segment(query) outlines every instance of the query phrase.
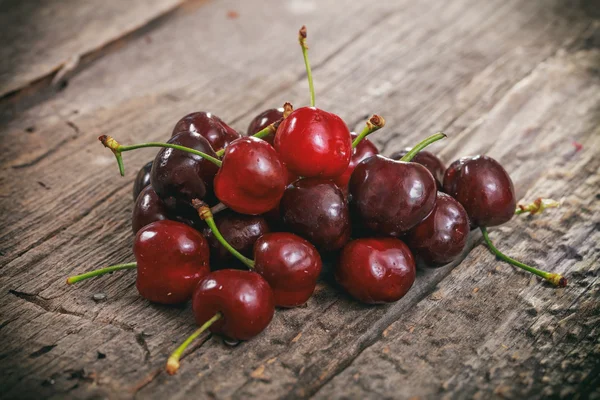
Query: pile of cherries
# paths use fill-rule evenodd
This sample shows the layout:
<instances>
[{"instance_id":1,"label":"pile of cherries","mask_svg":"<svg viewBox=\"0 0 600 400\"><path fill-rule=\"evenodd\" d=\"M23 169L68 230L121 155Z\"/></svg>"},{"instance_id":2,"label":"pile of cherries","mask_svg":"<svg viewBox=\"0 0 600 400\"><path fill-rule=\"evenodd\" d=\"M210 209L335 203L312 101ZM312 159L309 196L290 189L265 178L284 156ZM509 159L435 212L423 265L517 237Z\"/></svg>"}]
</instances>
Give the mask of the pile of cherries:
<instances>
[{"instance_id":1,"label":"pile of cherries","mask_svg":"<svg viewBox=\"0 0 600 400\"><path fill-rule=\"evenodd\" d=\"M303 26L299 33L311 91L311 107L294 108L287 102L282 109L269 109L252 119L245 137L216 116L205 112L190 113L177 122L167 143L147 143L124 146L107 135L99 138L115 155L122 175L124 171L122 153L145 147L160 147L158 155L138 172L132 193L135 201L132 219L135 262L108 267L68 278L68 284L122 269L137 269L137 288L141 296L154 303L173 304L191 301L198 328L168 359L167 372L176 373L183 350L206 329L235 340L248 340L263 331L270 323L276 307L295 307L305 304L312 295L322 270L321 253L335 258L335 277L340 286L356 299L369 304L396 302L408 292L416 279L416 258L429 266L440 266L456 260L464 251L471 228L479 227L490 249L501 259L541 276L557 286L567 285L562 276L541 271L505 256L490 243L486 228L508 222L515 213L536 213L556 203L542 201L517 209L513 183L501 164L486 156L465 157L454 162L446 169L440 158L422 149L446 135L437 133L411 148L385 158L367 136L385 125L383 117L372 115L359 135L351 133L341 117L314 107L314 93Z\"/></svg>"}]
</instances>

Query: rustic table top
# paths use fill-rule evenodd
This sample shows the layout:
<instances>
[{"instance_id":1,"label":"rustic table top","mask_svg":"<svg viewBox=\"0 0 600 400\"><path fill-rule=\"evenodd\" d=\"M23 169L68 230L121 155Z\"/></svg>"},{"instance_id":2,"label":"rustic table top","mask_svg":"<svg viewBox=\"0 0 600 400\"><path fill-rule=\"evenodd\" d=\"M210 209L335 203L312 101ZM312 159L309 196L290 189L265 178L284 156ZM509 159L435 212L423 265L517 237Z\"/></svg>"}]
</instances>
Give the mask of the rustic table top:
<instances>
[{"instance_id":1,"label":"rustic table top","mask_svg":"<svg viewBox=\"0 0 600 400\"><path fill-rule=\"evenodd\" d=\"M14 0L1 3L0 92L1 167L0 186L0 398L251 398L536 398L547 397L600 398L600 245L600 6L592 0L386 1L325 0L205 1L156 0L39 2ZM513 257L568 276L569 286L560 290L495 259L475 233L461 262L438 269L420 270L414 288L398 303L378 307L357 304L324 279L306 307L278 311L268 329L257 338L233 347L207 335L188 350L176 377L162 372L168 353L195 328L190 308L152 305L137 295L134 273L122 272L67 287L65 276L132 259L131 188L135 172L156 153L151 148L125 154L126 177L120 178L113 156L95 140L106 133L125 143L166 140L175 122L188 111L210 110L242 132L256 113L289 101L297 106L308 103L307 83L296 35L301 24L307 24L318 106L340 115L352 129L359 129L371 112L383 115L389 124L372 138L386 155L441 129L450 137L433 146L445 161L482 152L499 160L511 174L519 197L524 203L540 196L560 199L562 207L534 217L521 217L491 231L492 240ZM98 292L106 295L105 301L93 301Z\"/></svg>"}]
</instances>

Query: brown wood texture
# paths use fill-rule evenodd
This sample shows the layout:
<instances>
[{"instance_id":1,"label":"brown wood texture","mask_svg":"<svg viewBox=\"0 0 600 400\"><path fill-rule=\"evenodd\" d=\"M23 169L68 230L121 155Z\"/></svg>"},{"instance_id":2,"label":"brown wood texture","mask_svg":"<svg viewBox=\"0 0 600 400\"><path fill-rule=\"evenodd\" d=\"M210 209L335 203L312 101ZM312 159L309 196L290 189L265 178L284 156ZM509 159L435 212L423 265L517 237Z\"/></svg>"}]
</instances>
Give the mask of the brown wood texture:
<instances>
[{"instance_id":1,"label":"brown wood texture","mask_svg":"<svg viewBox=\"0 0 600 400\"><path fill-rule=\"evenodd\" d=\"M1 127L0 178L0 397L7 398L349 398L600 398L600 298L598 277L600 257L600 14L595 2L553 0L425 1L270 1L217 1L186 3L163 18L161 23L136 35L123 28L123 43L75 72L64 90L49 94L32 91L6 99L0 113L6 121ZM242 131L256 112L290 101L297 106L308 103L308 91L296 33L300 25L307 24L318 106L339 114L351 128L360 128L370 112L385 116L388 125L372 137L384 155L409 145L440 129L450 137L432 147L448 162L462 155L485 153L499 160L511 174L520 200L530 201L540 196L561 199L562 207L539 216L517 218L490 232L498 246L516 258L568 276L569 287L557 290L523 272L494 259L474 233L464 260L442 268L421 270L410 294L395 304L374 307L358 304L339 291L327 273L307 307L278 311L269 328L256 339L231 347L217 337L203 337L185 355L179 375L169 376L162 371L169 352L195 328L190 308L152 305L137 295L134 272L118 273L67 287L65 276L132 259L130 223L132 181L136 171L156 152L142 150L125 154L126 178L119 178L114 157L95 140L108 133L123 143L167 139L174 123L188 111L210 110ZM96 36L114 37L113 26L104 22ZM129 12L128 2L107 2L107 6ZM1 87L21 87L19 73ZM10 66L16 70L33 55L23 55ZM107 294L103 302L92 300L95 293ZM81 25L75 5L73 26Z\"/></svg>"}]
</instances>

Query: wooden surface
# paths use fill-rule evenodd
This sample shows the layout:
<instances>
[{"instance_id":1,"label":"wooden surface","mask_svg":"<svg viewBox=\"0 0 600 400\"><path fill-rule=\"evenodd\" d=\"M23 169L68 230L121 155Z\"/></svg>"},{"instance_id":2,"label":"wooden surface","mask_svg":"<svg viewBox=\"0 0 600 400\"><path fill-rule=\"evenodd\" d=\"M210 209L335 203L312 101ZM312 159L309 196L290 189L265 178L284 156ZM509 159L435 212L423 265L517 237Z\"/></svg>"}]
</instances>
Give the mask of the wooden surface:
<instances>
[{"instance_id":1,"label":"wooden surface","mask_svg":"<svg viewBox=\"0 0 600 400\"><path fill-rule=\"evenodd\" d=\"M2 48L0 175L0 397L5 398L342 398L600 398L600 285L600 9L594 1L530 0L381 1L214 1L186 2L172 10L178 1L130 2L98 1L92 11L84 2L61 2L45 7L2 2L2 28L12 40ZM101 266L131 260L131 183L137 169L156 153L149 149L125 154L126 177L120 179L113 156L96 141L97 136L108 133L124 143L167 139L174 123L188 111L210 110L242 131L257 112L290 101L297 106L307 103L308 93L296 33L301 24L307 24L318 106L339 114L351 128L360 127L368 114L376 112L387 118L387 127L372 138L386 155L441 129L450 137L433 148L448 162L462 155L485 153L499 160L511 174L520 200L530 201L540 196L560 199L563 207L535 217L516 218L490 234L498 246L517 258L569 277L569 287L557 290L523 272L494 259L474 233L463 261L436 270L422 269L412 290L399 303L375 307L358 304L336 289L327 273L307 307L278 311L268 330L253 340L231 347L217 337L205 337L186 353L179 375L171 377L162 372L169 351L195 328L189 307L155 306L137 296L134 273L122 272L67 288L64 277ZM90 52L90 61L71 70L62 91L43 84L26 87L28 82L47 80L65 61ZM50 22L49 7L64 20ZM107 294L103 302L92 300L97 292ZM120 42L101 51L102 43Z\"/></svg>"}]
</instances>

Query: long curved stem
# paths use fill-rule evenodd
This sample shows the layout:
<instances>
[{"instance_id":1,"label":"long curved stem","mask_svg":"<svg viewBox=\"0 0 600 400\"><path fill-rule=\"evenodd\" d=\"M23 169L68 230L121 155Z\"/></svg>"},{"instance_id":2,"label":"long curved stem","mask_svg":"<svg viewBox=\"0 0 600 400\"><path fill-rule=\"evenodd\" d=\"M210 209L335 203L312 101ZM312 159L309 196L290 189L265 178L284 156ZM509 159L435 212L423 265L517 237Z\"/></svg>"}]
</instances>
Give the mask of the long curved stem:
<instances>
[{"instance_id":1,"label":"long curved stem","mask_svg":"<svg viewBox=\"0 0 600 400\"><path fill-rule=\"evenodd\" d=\"M132 262L130 263L120 264L111 266L88 272L78 275L67 278L67 284L72 284L94 277L103 275L117 271L127 269L134 269L138 266L136 262Z\"/></svg>"},{"instance_id":2,"label":"long curved stem","mask_svg":"<svg viewBox=\"0 0 600 400\"><path fill-rule=\"evenodd\" d=\"M122 153L125 152L142 148L158 147L163 148L171 148L197 155L211 162L220 167L222 163L222 161L207 154L194 149L174 144L158 142L151 142L126 146L121 145L113 138L106 135L99 136L99 139L103 145L111 150L117 159L121 176L124 176L124 167L122 159Z\"/></svg>"},{"instance_id":3,"label":"long curved stem","mask_svg":"<svg viewBox=\"0 0 600 400\"><path fill-rule=\"evenodd\" d=\"M283 118L279 119L279 120L272 123L258 132L253 135L252 136L256 138L261 138L261 139L269 135L269 134L273 134L276 133L277 129L283 120ZM225 148L221 149L216 152L217 156L222 157L225 152Z\"/></svg>"},{"instance_id":4,"label":"long curved stem","mask_svg":"<svg viewBox=\"0 0 600 400\"><path fill-rule=\"evenodd\" d=\"M448 136L443 133L444 132L439 132L427 138L419 143L400 159L400 161L409 162L413 159L415 155L426 147L433 143Z\"/></svg>"},{"instance_id":5,"label":"long curved stem","mask_svg":"<svg viewBox=\"0 0 600 400\"><path fill-rule=\"evenodd\" d=\"M249 269L254 269L255 264L254 261L244 256L227 242L220 232L215 222L210 208L204 203L196 199L192 200L192 205L196 208L201 219L205 221L210 228L213 234L222 245L233 255L246 265Z\"/></svg>"},{"instance_id":6,"label":"long curved stem","mask_svg":"<svg viewBox=\"0 0 600 400\"><path fill-rule=\"evenodd\" d=\"M385 126L385 119L378 115L372 115L367 121L365 126L362 131L355 139L352 143L352 148L356 148L359 143L367 136Z\"/></svg>"},{"instance_id":7,"label":"long curved stem","mask_svg":"<svg viewBox=\"0 0 600 400\"><path fill-rule=\"evenodd\" d=\"M178 370L180 365L179 361L182 355L185 350L194 340L211 326L217 321L222 318L222 314L218 311L212 318L207 321L201 326L191 335L169 356L166 367L166 371L171 375L175 374Z\"/></svg>"},{"instance_id":8,"label":"long curved stem","mask_svg":"<svg viewBox=\"0 0 600 400\"><path fill-rule=\"evenodd\" d=\"M484 240L492 253L494 253L497 257L506 262L543 278L551 283L555 286L561 287L565 287L567 284L567 279L560 274L556 273L551 273L537 269L528 265L518 261L504 254L499 250L495 247L489 238L487 230L485 227L480 227Z\"/></svg>"},{"instance_id":9,"label":"long curved stem","mask_svg":"<svg viewBox=\"0 0 600 400\"><path fill-rule=\"evenodd\" d=\"M306 27L302 25L302 27L299 31L299 42L301 46L305 65L306 70L308 79L310 94L310 104L313 108L315 105L315 93L312 75L311 68L308 58L308 47L306 43L307 33Z\"/></svg>"}]
</instances>

